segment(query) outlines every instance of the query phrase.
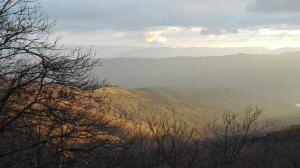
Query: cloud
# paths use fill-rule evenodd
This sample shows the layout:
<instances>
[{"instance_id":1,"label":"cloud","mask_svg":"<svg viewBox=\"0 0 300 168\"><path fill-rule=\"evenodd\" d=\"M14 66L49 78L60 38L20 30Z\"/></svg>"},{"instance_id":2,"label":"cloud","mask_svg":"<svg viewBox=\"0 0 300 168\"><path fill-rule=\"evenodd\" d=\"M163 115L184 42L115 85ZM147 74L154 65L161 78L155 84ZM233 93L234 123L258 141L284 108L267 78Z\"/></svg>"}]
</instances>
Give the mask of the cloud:
<instances>
[{"instance_id":1,"label":"cloud","mask_svg":"<svg viewBox=\"0 0 300 168\"><path fill-rule=\"evenodd\" d=\"M300 13L300 1L298 0L254 0L253 3L248 6L248 10L252 12L270 13L279 14L283 14Z\"/></svg>"},{"instance_id":2,"label":"cloud","mask_svg":"<svg viewBox=\"0 0 300 168\"><path fill-rule=\"evenodd\" d=\"M164 26L181 27L206 27L206 30L201 33L212 34L236 33L238 29L259 26L277 25L281 24L300 25L300 0L150 0L123 0L119 1L113 0L89 0L88 2L85 0L41 0L41 4L47 12L57 20L57 31L90 31L105 30L128 31L139 31L151 27L160 27ZM273 14L268 16L264 13Z\"/></svg>"},{"instance_id":3,"label":"cloud","mask_svg":"<svg viewBox=\"0 0 300 168\"><path fill-rule=\"evenodd\" d=\"M166 38L161 35L165 32L163 31L154 31L150 32L147 32L145 33L145 37L146 41L152 43L152 42L156 42L164 44L168 43L167 42L167 38Z\"/></svg>"},{"instance_id":4,"label":"cloud","mask_svg":"<svg viewBox=\"0 0 300 168\"><path fill-rule=\"evenodd\" d=\"M41 0L41 4L47 12L57 20L57 24L56 33L63 37L62 43L67 44L90 45L111 45L152 47L157 46L182 47L263 47L276 48L292 46L299 46L300 42L300 35L297 33L300 29L300 0L118 0L53 0Z\"/></svg>"},{"instance_id":5,"label":"cloud","mask_svg":"<svg viewBox=\"0 0 300 168\"><path fill-rule=\"evenodd\" d=\"M208 28L216 29L221 26L225 29L235 24L236 20L244 10L248 0L150 0L123 0L119 1L113 0L108 1L104 0L40 0L45 10L58 21L58 30L67 30L71 29L75 31L81 31L105 29L128 30L136 30L148 27L167 26L179 26L186 27L191 26L195 27L200 26L204 26Z\"/></svg>"},{"instance_id":6,"label":"cloud","mask_svg":"<svg viewBox=\"0 0 300 168\"><path fill-rule=\"evenodd\" d=\"M288 47L300 47L300 28L294 29L284 26L276 26L274 25L270 27L256 27L244 29L239 29L235 32L223 34L210 34L202 33L207 29L200 27L152 27L139 31L107 31L75 32L57 32L63 36L61 43L65 44L72 45L86 45L99 46L103 45L107 46L120 46L143 47L153 47L157 46L172 47L265 47L273 49Z\"/></svg>"},{"instance_id":7,"label":"cloud","mask_svg":"<svg viewBox=\"0 0 300 168\"><path fill-rule=\"evenodd\" d=\"M144 40L144 36L143 33L135 31L123 31L103 30L99 30L95 31L88 31L84 32L70 31L58 31L55 33L51 35L51 39L55 40L57 36L61 37L60 40L60 44L78 46L102 46L100 45L107 46L129 46L144 47L148 47L152 46L150 45Z\"/></svg>"},{"instance_id":8,"label":"cloud","mask_svg":"<svg viewBox=\"0 0 300 168\"><path fill-rule=\"evenodd\" d=\"M145 37L145 40L150 43L158 43L166 45L168 41L168 39L163 35L166 35L174 33L182 32L186 29L185 28L179 27L156 27L151 29L157 29L159 30L155 30L149 31L144 33ZM195 27L194 30L195 32Z\"/></svg>"}]
</instances>

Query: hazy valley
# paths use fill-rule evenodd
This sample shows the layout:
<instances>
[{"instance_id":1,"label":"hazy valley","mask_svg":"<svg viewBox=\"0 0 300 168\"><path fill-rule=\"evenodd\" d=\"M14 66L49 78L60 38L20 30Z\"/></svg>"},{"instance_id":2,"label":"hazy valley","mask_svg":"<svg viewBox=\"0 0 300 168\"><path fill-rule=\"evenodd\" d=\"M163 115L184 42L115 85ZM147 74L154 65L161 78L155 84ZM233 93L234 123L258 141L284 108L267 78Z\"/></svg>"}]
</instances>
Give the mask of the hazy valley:
<instances>
[{"instance_id":1,"label":"hazy valley","mask_svg":"<svg viewBox=\"0 0 300 168\"><path fill-rule=\"evenodd\" d=\"M189 117L200 122L205 120L205 116L210 118L219 112L226 110L238 111L249 105L261 107L265 110L265 115L285 123L290 122L292 123L297 122L300 116L300 110L296 105L300 100L300 78L298 78L300 70L300 57L298 52L292 52L276 55L254 55L244 54L214 57L179 57L158 59L142 58L125 58L103 59L103 65L95 70L95 74L100 78L107 77L107 82L131 89L135 92L140 93L139 96L150 96L154 100L158 99L161 106L170 106L184 114L189 115L195 115L198 117Z\"/></svg>"}]
</instances>

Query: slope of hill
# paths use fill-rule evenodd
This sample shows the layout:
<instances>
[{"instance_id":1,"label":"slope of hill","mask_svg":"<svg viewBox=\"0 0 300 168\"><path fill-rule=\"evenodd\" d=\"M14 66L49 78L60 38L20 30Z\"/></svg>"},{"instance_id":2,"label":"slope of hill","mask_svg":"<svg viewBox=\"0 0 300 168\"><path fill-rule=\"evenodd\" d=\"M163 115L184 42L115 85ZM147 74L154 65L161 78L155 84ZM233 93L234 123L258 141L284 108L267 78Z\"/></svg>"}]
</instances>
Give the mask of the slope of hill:
<instances>
[{"instance_id":1,"label":"slope of hill","mask_svg":"<svg viewBox=\"0 0 300 168\"><path fill-rule=\"evenodd\" d=\"M240 112L248 106L257 106L264 109L264 116L267 118L276 120L278 124L297 123L300 118L298 114L298 108L294 106L290 106L285 102L284 102L279 99L272 99L268 97L263 97L231 89L170 89L166 88L142 89L128 89L117 87L107 87L103 92L111 98L112 107L112 111L115 116L129 120L140 121L145 121L145 119L158 120L166 116L169 117L174 114L183 120L190 123L202 126L208 122L215 119L224 111L229 110L233 112ZM102 93L102 90L97 91Z\"/></svg>"},{"instance_id":2,"label":"slope of hill","mask_svg":"<svg viewBox=\"0 0 300 168\"><path fill-rule=\"evenodd\" d=\"M218 116L219 112L225 109L229 109L237 112L247 105L242 102L260 103L268 114L266 117L271 117L287 121L286 126L292 123L288 118L284 118L284 114L279 112L288 108L283 103L278 100L272 100L267 97L257 97L254 95L243 93L235 90L223 89L186 89L182 90L178 89L128 89L117 87L108 87L103 90L97 90L98 93L105 93L111 98L112 108L112 112L119 118L124 118L131 122L143 122L147 118L154 122L164 117L169 117L173 114L178 115L180 120L188 122L188 124L200 124L196 126L202 126L209 120L211 120ZM275 130L272 127L270 132L261 132L264 134L251 135L247 141L247 145L241 151L235 164L238 165L244 165L244 167L270 167L275 168L292 166L296 167L300 164L299 160L300 148L299 144L300 136L299 124L282 129ZM299 118L294 117L294 123L299 123ZM208 143L215 142L208 139ZM276 126L280 123L275 122Z\"/></svg>"},{"instance_id":3,"label":"slope of hill","mask_svg":"<svg viewBox=\"0 0 300 168\"><path fill-rule=\"evenodd\" d=\"M134 121L143 122L149 119L157 121L165 117L170 117L174 115L180 116L182 120L190 123L195 124L199 122L204 120L211 119L212 114L208 114L206 110L200 106L196 105L190 105L179 99L174 96L169 96L166 94L157 90L147 89L128 89L117 87L108 87L103 90L99 90L96 92L106 94L111 100L111 111L116 117Z\"/></svg>"}]
</instances>

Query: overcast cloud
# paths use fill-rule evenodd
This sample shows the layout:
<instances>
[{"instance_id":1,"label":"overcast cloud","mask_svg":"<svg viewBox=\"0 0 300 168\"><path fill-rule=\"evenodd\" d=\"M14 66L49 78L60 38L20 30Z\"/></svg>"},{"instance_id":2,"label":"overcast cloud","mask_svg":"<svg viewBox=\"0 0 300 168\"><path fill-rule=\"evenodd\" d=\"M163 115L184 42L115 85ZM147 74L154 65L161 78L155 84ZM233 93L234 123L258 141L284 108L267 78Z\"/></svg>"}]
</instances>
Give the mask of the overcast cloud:
<instances>
[{"instance_id":1,"label":"overcast cloud","mask_svg":"<svg viewBox=\"0 0 300 168\"><path fill-rule=\"evenodd\" d=\"M57 26L56 30L58 34L64 34L62 42L66 43L102 45L127 45L156 46L158 45L176 47L199 46L221 47L235 45L247 46L252 47L255 43L247 41L248 35L255 41L254 37L264 41L264 43L258 43L264 47L275 48L286 47L281 45L291 40L291 45L295 46L299 43L297 31L300 30L300 0L41 0L41 4L48 14L57 20ZM265 34L259 33L262 31L272 31ZM278 44L274 44L273 40L278 41ZM223 43L219 43L221 38ZM178 41L182 41L181 45Z\"/></svg>"},{"instance_id":2,"label":"overcast cloud","mask_svg":"<svg viewBox=\"0 0 300 168\"><path fill-rule=\"evenodd\" d=\"M300 11L300 1L298 0L256 0L256 1L248 6L248 8L249 10L254 12L269 13L278 13L283 14L290 13L288 14L295 13L299 13Z\"/></svg>"}]
</instances>

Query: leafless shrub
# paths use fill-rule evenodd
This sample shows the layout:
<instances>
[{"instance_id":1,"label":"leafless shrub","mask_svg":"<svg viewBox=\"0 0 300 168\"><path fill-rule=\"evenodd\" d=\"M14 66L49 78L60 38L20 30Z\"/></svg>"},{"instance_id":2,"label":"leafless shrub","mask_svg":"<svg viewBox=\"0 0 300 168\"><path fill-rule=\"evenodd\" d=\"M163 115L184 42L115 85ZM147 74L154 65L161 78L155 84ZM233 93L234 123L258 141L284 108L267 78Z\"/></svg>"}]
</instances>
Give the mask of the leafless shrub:
<instances>
[{"instance_id":1,"label":"leafless shrub","mask_svg":"<svg viewBox=\"0 0 300 168\"><path fill-rule=\"evenodd\" d=\"M258 108L247 107L244 112L240 114L232 113L228 111L224 112L220 122L217 120L213 122L208 125L208 134L209 139L208 148L209 153L212 155L211 160L211 164L215 167L225 167L227 168L236 166L239 167L238 162L242 162L243 159L250 159L246 157L251 156L251 153L248 153L250 150L248 150L252 145L251 138L262 134L265 129L271 127L272 123L268 121L264 122L259 121L263 110ZM242 151L247 150L247 154Z\"/></svg>"}]
</instances>

